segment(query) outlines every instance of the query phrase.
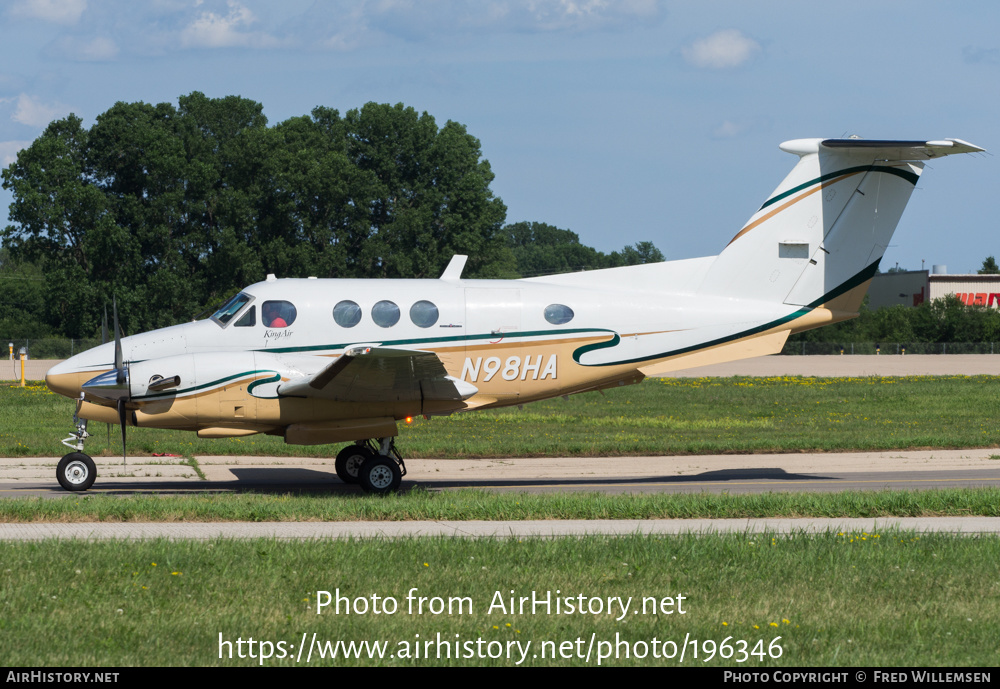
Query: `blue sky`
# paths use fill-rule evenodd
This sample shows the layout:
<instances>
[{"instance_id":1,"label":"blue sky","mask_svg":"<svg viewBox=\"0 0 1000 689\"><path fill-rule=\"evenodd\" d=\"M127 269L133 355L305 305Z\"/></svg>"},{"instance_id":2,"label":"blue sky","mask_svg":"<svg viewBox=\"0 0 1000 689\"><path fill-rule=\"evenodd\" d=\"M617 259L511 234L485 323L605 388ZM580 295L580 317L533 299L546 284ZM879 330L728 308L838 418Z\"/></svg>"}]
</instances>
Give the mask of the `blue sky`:
<instances>
[{"instance_id":1,"label":"blue sky","mask_svg":"<svg viewBox=\"0 0 1000 689\"><path fill-rule=\"evenodd\" d=\"M318 104L346 111L369 101L403 103L444 121L458 120L477 138L496 175L492 188L508 207L507 221L535 220L574 230L585 243L606 251L650 239L671 259L717 254L792 167L795 157L777 150L781 141L802 137L961 138L995 152L1000 119L1000 4L983 0L955 3L842 0L838 3L626 0L285 0L280 3L257 0L5 0L0 7L0 160L5 165L53 119L75 112L88 124L117 101L175 102L178 96L199 90L214 98L234 94L261 102L271 123L307 113ZM999 255L1000 160L990 155L952 157L929 164L883 262L883 268L944 264L954 273L976 270L986 255ZM1 192L0 222L6 223L7 192Z\"/></svg>"}]
</instances>

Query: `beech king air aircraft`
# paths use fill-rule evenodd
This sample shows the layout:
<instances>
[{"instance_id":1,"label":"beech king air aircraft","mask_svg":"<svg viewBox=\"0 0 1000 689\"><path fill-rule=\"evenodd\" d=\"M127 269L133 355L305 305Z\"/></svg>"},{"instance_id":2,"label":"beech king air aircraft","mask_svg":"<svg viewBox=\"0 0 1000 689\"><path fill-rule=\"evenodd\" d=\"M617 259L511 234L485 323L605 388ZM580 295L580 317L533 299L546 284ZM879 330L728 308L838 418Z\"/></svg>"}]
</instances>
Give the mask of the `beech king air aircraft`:
<instances>
[{"instance_id":1,"label":"beech king air aircraft","mask_svg":"<svg viewBox=\"0 0 1000 689\"><path fill-rule=\"evenodd\" d=\"M87 419L120 424L124 441L125 425L190 430L207 439L264 434L282 436L288 444L326 444L354 441L338 454L335 466L340 478L377 494L397 489L406 468L394 444L399 419L521 404L562 395L639 383L646 375L780 352L789 334L852 318L856 313L927 159L984 150L960 140L891 141L854 139L793 139L779 147L799 157L795 167L718 256L516 280L462 280L466 256L455 256L439 280L269 279L242 290L208 319L123 338L97 347L53 367L45 378L51 390L77 400L76 431L63 442L75 450L60 460L56 477L67 491L87 490L97 477L93 460L83 452Z\"/></svg>"}]
</instances>

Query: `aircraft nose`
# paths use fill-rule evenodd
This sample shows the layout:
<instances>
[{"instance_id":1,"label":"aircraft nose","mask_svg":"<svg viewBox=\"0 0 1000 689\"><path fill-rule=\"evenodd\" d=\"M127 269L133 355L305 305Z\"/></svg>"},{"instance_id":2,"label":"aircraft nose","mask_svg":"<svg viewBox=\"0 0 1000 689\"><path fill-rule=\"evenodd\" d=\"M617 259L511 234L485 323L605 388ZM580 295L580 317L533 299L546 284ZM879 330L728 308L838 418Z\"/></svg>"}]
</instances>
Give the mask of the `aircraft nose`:
<instances>
[{"instance_id":1,"label":"aircraft nose","mask_svg":"<svg viewBox=\"0 0 1000 689\"><path fill-rule=\"evenodd\" d=\"M94 377L94 373L81 370L80 362L76 361L76 356L51 367L45 376L45 383L52 392L72 398L78 398L85 382Z\"/></svg>"},{"instance_id":2,"label":"aircraft nose","mask_svg":"<svg viewBox=\"0 0 1000 689\"><path fill-rule=\"evenodd\" d=\"M75 377L71 374L72 367L67 365L69 361L65 361L57 364L49 369L45 376L45 380L46 384L51 391L64 396L73 397L77 396L79 387L74 389Z\"/></svg>"}]
</instances>

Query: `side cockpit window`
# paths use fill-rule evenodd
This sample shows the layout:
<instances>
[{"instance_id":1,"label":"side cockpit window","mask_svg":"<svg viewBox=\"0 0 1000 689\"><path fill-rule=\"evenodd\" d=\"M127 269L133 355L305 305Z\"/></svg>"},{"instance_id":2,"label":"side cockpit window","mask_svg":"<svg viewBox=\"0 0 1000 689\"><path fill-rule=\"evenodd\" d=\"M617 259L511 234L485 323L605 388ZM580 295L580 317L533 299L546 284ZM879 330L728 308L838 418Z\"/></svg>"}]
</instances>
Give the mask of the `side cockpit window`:
<instances>
[{"instance_id":1,"label":"side cockpit window","mask_svg":"<svg viewBox=\"0 0 1000 689\"><path fill-rule=\"evenodd\" d=\"M256 307L252 305L234 325L236 327L252 327L256 325Z\"/></svg>"},{"instance_id":2,"label":"side cockpit window","mask_svg":"<svg viewBox=\"0 0 1000 689\"><path fill-rule=\"evenodd\" d=\"M295 320L297 316L297 311L294 305L287 301L271 300L273 301L265 301L262 306L262 321L264 326L270 328L284 328L290 326Z\"/></svg>"}]
</instances>

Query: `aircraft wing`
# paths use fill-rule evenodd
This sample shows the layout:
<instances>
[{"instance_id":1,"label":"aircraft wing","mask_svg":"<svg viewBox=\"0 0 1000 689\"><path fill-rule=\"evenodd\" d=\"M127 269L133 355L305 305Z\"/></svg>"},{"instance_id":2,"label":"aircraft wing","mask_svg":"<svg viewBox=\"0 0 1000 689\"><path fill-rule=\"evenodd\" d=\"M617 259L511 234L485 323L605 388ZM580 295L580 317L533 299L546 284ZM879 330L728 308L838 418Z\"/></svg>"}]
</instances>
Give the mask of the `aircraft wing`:
<instances>
[{"instance_id":1,"label":"aircraft wing","mask_svg":"<svg viewBox=\"0 0 1000 689\"><path fill-rule=\"evenodd\" d=\"M475 386L450 376L436 354L428 351L374 346L358 346L346 350L343 355L315 374L290 380L277 387L281 396L319 398L347 402L389 402L418 400L431 401L463 401L479 392Z\"/></svg>"}]
</instances>

